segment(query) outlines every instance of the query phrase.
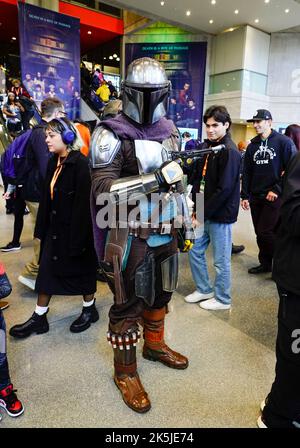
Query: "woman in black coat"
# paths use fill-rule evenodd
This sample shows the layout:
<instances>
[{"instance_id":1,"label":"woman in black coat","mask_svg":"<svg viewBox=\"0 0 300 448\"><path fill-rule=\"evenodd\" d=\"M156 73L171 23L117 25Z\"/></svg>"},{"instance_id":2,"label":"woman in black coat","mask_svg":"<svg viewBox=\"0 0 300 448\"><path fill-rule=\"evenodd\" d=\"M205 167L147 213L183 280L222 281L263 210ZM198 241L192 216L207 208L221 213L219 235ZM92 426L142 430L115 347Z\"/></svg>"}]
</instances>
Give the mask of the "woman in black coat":
<instances>
[{"instance_id":1,"label":"woman in black coat","mask_svg":"<svg viewBox=\"0 0 300 448\"><path fill-rule=\"evenodd\" d=\"M36 309L30 319L23 324L12 327L10 333L13 337L24 338L35 332L39 334L48 332L49 327L46 315L48 311L48 306L52 295L83 295L83 309L81 315L72 324L70 328L71 332L80 332L86 330L92 323L97 321L99 317L95 304L94 294L96 290L96 257L94 249L92 225L89 202L91 184L88 160L79 151L71 150L76 138L76 133L70 122L64 118L50 121L46 129L46 142L50 152L55 155L49 160L44 191L39 207L35 231L35 236L41 240L41 249L39 273L36 282L36 290L38 297Z\"/></svg>"}]
</instances>

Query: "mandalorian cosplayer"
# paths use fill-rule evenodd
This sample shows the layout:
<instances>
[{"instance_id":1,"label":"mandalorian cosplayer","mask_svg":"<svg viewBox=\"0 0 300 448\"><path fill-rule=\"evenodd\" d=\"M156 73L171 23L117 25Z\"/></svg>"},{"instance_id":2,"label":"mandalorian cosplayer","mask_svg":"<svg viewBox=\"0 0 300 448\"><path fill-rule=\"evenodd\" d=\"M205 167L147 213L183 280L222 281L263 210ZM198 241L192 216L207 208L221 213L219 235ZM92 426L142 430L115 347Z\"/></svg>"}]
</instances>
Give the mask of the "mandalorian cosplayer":
<instances>
[{"instance_id":1,"label":"mandalorian cosplayer","mask_svg":"<svg viewBox=\"0 0 300 448\"><path fill-rule=\"evenodd\" d=\"M173 218L176 214L170 200L158 215L159 219L155 227L148 217L155 207L151 202L150 195L156 192L167 192L181 183L183 173L177 162L163 162L162 147L178 151L179 147L178 133L173 122L166 119L170 87L170 83L161 64L150 58L140 58L129 64L127 77L122 86L123 102L123 113L100 124L93 133L91 146L92 188L95 202L101 193L109 193L117 204L128 202L132 193L136 198L140 194L145 194L149 201L146 209L141 206L140 214L136 220L127 220L125 224L118 221L116 228L111 228L105 250L105 259L101 265L114 296L114 303L110 309L108 339L114 350L114 381L121 392L124 402L134 411L142 413L148 411L152 405L137 373L136 354L136 344L140 336L138 324L142 324L144 338L143 357L153 361L158 361L173 369L184 369L188 367L188 358L170 349L164 342L164 323L167 306L177 285L178 271L178 254L176 232ZM168 215L167 223L164 215Z\"/></svg>"}]
</instances>

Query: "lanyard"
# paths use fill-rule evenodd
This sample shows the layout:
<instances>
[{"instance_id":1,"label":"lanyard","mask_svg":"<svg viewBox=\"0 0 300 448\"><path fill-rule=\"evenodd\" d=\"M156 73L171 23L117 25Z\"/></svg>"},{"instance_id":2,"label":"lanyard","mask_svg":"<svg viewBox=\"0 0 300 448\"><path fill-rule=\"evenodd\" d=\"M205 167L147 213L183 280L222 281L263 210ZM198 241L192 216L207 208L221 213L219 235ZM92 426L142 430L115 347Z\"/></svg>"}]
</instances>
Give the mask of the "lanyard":
<instances>
[{"instance_id":1,"label":"lanyard","mask_svg":"<svg viewBox=\"0 0 300 448\"><path fill-rule=\"evenodd\" d=\"M22 87L17 87L19 88L15 88L15 93L16 97L19 97L22 93Z\"/></svg>"},{"instance_id":2,"label":"lanyard","mask_svg":"<svg viewBox=\"0 0 300 448\"><path fill-rule=\"evenodd\" d=\"M63 165L65 158L61 161L61 159L59 156L57 163L57 167L55 171L52 179L50 185L50 192L51 200L53 200L54 192L54 187L61 172L63 167Z\"/></svg>"},{"instance_id":3,"label":"lanyard","mask_svg":"<svg viewBox=\"0 0 300 448\"><path fill-rule=\"evenodd\" d=\"M204 194L205 186L205 178L207 170L209 155L210 154L208 154L205 161L202 172L202 175L200 183L200 189L199 191Z\"/></svg>"},{"instance_id":4,"label":"lanyard","mask_svg":"<svg viewBox=\"0 0 300 448\"><path fill-rule=\"evenodd\" d=\"M205 179L206 174L207 170L209 155L209 153L206 158L205 163L203 167L202 174L202 181L206 180Z\"/></svg>"}]
</instances>

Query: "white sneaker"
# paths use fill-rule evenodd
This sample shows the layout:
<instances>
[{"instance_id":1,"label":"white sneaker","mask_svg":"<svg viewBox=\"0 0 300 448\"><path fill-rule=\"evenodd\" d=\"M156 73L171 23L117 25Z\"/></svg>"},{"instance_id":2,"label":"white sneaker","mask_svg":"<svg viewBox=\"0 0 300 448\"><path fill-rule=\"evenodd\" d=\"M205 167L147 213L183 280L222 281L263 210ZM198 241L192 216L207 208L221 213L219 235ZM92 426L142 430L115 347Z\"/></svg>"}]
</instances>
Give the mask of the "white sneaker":
<instances>
[{"instance_id":1,"label":"white sneaker","mask_svg":"<svg viewBox=\"0 0 300 448\"><path fill-rule=\"evenodd\" d=\"M266 429L268 428L264 422L263 421L261 416L259 416L257 420L257 424L258 428L262 429Z\"/></svg>"},{"instance_id":2,"label":"white sneaker","mask_svg":"<svg viewBox=\"0 0 300 448\"><path fill-rule=\"evenodd\" d=\"M33 290L35 290L35 283L36 281L27 277L21 275L18 277L18 281L29 288Z\"/></svg>"},{"instance_id":3,"label":"white sneaker","mask_svg":"<svg viewBox=\"0 0 300 448\"><path fill-rule=\"evenodd\" d=\"M199 304L200 307L207 310L226 310L231 308L231 305L229 304L224 304L218 301L214 298L211 299Z\"/></svg>"},{"instance_id":4,"label":"white sneaker","mask_svg":"<svg viewBox=\"0 0 300 448\"><path fill-rule=\"evenodd\" d=\"M201 293L196 290L191 294L187 296L184 298L185 302L190 303L195 303L209 299L213 298L214 297L214 293L213 292L205 294Z\"/></svg>"}]
</instances>

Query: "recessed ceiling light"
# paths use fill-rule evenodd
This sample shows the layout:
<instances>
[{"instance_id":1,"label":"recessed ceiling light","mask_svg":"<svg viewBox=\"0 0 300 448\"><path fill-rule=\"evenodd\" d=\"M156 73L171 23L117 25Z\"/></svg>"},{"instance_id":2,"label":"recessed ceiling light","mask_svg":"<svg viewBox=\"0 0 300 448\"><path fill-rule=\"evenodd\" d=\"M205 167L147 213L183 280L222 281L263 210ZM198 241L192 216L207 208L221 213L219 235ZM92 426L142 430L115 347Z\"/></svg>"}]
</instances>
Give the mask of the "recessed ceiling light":
<instances>
[{"instance_id":1,"label":"recessed ceiling light","mask_svg":"<svg viewBox=\"0 0 300 448\"><path fill-rule=\"evenodd\" d=\"M102 58L105 60L108 58L104 57Z\"/></svg>"},{"instance_id":2,"label":"recessed ceiling light","mask_svg":"<svg viewBox=\"0 0 300 448\"><path fill-rule=\"evenodd\" d=\"M164 6L165 2L163 1L160 2L161 6Z\"/></svg>"},{"instance_id":3,"label":"recessed ceiling light","mask_svg":"<svg viewBox=\"0 0 300 448\"><path fill-rule=\"evenodd\" d=\"M267 4L270 3L270 0L265 0L263 1Z\"/></svg>"},{"instance_id":4,"label":"recessed ceiling light","mask_svg":"<svg viewBox=\"0 0 300 448\"><path fill-rule=\"evenodd\" d=\"M285 9L285 13L289 13L291 11L289 9Z\"/></svg>"},{"instance_id":5,"label":"recessed ceiling light","mask_svg":"<svg viewBox=\"0 0 300 448\"><path fill-rule=\"evenodd\" d=\"M234 12L235 14L239 14L239 10L237 8Z\"/></svg>"},{"instance_id":6,"label":"recessed ceiling light","mask_svg":"<svg viewBox=\"0 0 300 448\"><path fill-rule=\"evenodd\" d=\"M216 4L216 0L211 0L211 4L214 5Z\"/></svg>"},{"instance_id":7,"label":"recessed ceiling light","mask_svg":"<svg viewBox=\"0 0 300 448\"><path fill-rule=\"evenodd\" d=\"M255 19L255 23L259 23L259 19Z\"/></svg>"},{"instance_id":8,"label":"recessed ceiling light","mask_svg":"<svg viewBox=\"0 0 300 448\"><path fill-rule=\"evenodd\" d=\"M115 52L113 55L113 58L117 58L118 56Z\"/></svg>"},{"instance_id":9,"label":"recessed ceiling light","mask_svg":"<svg viewBox=\"0 0 300 448\"><path fill-rule=\"evenodd\" d=\"M210 19L209 22L211 24L215 23L214 22L213 19Z\"/></svg>"},{"instance_id":10,"label":"recessed ceiling light","mask_svg":"<svg viewBox=\"0 0 300 448\"><path fill-rule=\"evenodd\" d=\"M12 37L12 40L16 40L16 37Z\"/></svg>"},{"instance_id":11,"label":"recessed ceiling light","mask_svg":"<svg viewBox=\"0 0 300 448\"><path fill-rule=\"evenodd\" d=\"M112 60L113 58L113 56L109 56L109 59Z\"/></svg>"},{"instance_id":12,"label":"recessed ceiling light","mask_svg":"<svg viewBox=\"0 0 300 448\"><path fill-rule=\"evenodd\" d=\"M191 15L191 11L189 10L187 10L186 13L187 16L190 16Z\"/></svg>"},{"instance_id":13,"label":"recessed ceiling light","mask_svg":"<svg viewBox=\"0 0 300 448\"><path fill-rule=\"evenodd\" d=\"M88 31L87 34L91 35L93 33L90 31Z\"/></svg>"},{"instance_id":14,"label":"recessed ceiling light","mask_svg":"<svg viewBox=\"0 0 300 448\"><path fill-rule=\"evenodd\" d=\"M120 58L118 56L116 60L119 62L120 60Z\"/></svg>"},{"instance_id":15,"label":"recessed ceiling light","mask_svg":"<svg viewBox=\"0 0 300 448\"><path fill-rule=\"evenodd\" d=\"M234 31L234 28L229 28L228 32L229 31L230 32Z\"/></svg>"}]
</instances>

